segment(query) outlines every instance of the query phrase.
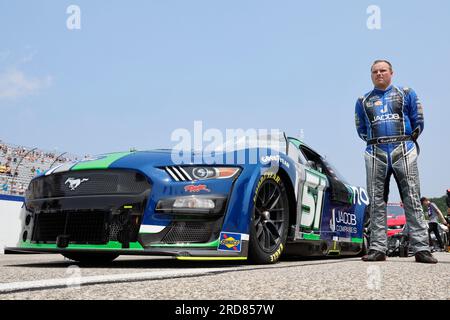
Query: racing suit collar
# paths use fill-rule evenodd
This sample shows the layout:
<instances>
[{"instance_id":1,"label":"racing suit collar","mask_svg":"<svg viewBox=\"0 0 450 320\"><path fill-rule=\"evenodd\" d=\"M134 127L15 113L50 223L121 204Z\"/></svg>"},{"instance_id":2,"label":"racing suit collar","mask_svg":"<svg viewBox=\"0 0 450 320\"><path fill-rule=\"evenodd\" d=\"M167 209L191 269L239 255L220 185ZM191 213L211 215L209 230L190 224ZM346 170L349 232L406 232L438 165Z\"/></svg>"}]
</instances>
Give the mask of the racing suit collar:
<instances>
[{"instance_id":1,"label":"racing suit collar","mask_svg":"<svg viewBox=\"0 0 450 320\"><path fill-rule=\"evenodd\" d=\"M393 87L392 83L391 85L388 86L385 90L379 89L375 87L374 88L373 92L374 90L374 92L383 94L392 89Z\"/></svg>"}]
</instances>

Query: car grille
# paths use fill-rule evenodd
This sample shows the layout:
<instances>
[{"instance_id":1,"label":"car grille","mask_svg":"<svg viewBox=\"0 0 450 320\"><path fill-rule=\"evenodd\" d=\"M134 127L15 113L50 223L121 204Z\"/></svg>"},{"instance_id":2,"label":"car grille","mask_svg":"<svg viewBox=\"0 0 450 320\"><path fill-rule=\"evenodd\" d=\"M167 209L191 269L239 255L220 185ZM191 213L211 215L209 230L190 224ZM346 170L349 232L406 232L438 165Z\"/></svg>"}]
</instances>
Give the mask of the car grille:
<instances>
[{"instance_id":1,"label":"car grille","mask_svg":"<svg viewBox=\"0 0 450 320\"><path fill-rule=\"evenodd\" d=\"M166 244L183 243L205 243L218 236L219 228L217 222L176 222L172 224L171 228L161 241L161 242Z\"/></svg>"},{"instance_id":2,"label":"car grille","mask_svg":"<svg viewBox=\"0 0 450 320\"><path fill-rule=\"evenodd\" d=\"M63 212L49 213L45 212L36 214L32 239L33 242L39 242L52 243L57 242L58 236L65 236L70 243L87 244L104 244L110 241L129 242L133 242L137 241L141 218L140 214L130 214L126 212L119 214L113 214L109 211L93 210L87 211Z\"/></svg>"},{"instance_id":3,"label":"car grille","mask_svg":"<svg viewBox=\"0 0 450 320\"><path fill-rule=\"evenodd\" d=\"M97 244L106 243L108 240L108 213L103 211L90 211L88 212L70 212L48 213L41 213L36 215L33 234L32 237L32 241L37 242L56 242L57 237L63 235L67 235L71 242L80 243L88 243Z\"/></svg>"},{"instance_id":4,"label":"car grille","mask_svg":"<svg viewBox=\"0 0 450 320\"><path fill-rule=\"evenodd\" d=\"M129 170L81 170L77 171L53 174L34 179L30 184L25 203L27 209L33 216L33 229L30 241L40 243L57 243L60 247L70 243L85 244L104 244L110 241L120 241L125 249L130 242L137 242L139 228L152 187L143 174ZM69 178L85 180L72 190L67 182Z\"/></svg>"},{"instance_id":5,"label":"car grille","mask_svg":"<svg viewBox=\"0 0 450 320\"><path fill-rule=\"evenodd\" d=\"M135 242L138 238L138 234L141 222L141 215L129 215L125 213L118 215L113 215L111 221L109 225L109 241L117 241L122 242L126 241Z\"/></svg>"},{"instance_id":6,"label":"car grille","mask_svg":"<svg viewBox=\"0 0 450 320\"><path fill-rule=\"evenodd\" d=\"M150 189L150 184L142 174L133 171L119 170L79 170L53 174L46 176L39 177L31 181L27 194L27 199L38 199L58 197L65 197L91 195L130 194L138 194Z\"/></svg>"}]
</instances>

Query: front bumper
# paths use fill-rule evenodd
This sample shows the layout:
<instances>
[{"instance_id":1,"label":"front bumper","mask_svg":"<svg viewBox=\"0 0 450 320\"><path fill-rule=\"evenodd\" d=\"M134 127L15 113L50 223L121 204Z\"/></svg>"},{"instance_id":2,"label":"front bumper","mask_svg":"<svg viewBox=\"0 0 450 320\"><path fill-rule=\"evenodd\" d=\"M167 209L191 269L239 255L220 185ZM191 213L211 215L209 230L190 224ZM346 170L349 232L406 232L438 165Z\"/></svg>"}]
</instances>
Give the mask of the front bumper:
<instances>
[{"instance_id":1,"label":"front bumper","mask_svg":"<svg viewBox=\"0 0 450 320\"><path fill-rule=\"evenodd\" d=\"M186 244L166 245L160 244L145 248L138 242L134 242L130 243L129 248L122 248L121 242L110 242L104 245L90 245L70 244L65 248L60 248L55 244L39 244L27 242L23 242L17 247L5 247L5 254L38 253L51 253L56 254L75 253L97 253L100 255L105 252L120 255L164 256L171 256L181 260L246 260L248 251L248 241L242 241L242 249L240 252L226 251L218 251L219 240L210 243L200 244Z\"/></svg>"}]
</instances>

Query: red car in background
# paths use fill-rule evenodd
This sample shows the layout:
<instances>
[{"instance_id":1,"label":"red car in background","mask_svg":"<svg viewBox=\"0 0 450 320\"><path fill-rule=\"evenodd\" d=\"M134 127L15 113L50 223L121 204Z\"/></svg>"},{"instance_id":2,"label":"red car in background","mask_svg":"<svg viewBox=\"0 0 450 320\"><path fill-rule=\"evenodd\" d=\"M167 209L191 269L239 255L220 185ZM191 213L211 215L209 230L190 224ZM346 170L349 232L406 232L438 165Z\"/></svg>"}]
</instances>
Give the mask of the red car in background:
<instances>
[{"instance_id":1,"label":"red car in background","mask_svg":"<svg viewBox=\"0 0 450 320\"><path fill-rule=\"evenodd\" d=\"M388 203L387 206L387 227L388 225L387 236L389 237L402 231L406 222L406 218L404 210L403 205L402 203Z\"/></svg>"}]
</instances>

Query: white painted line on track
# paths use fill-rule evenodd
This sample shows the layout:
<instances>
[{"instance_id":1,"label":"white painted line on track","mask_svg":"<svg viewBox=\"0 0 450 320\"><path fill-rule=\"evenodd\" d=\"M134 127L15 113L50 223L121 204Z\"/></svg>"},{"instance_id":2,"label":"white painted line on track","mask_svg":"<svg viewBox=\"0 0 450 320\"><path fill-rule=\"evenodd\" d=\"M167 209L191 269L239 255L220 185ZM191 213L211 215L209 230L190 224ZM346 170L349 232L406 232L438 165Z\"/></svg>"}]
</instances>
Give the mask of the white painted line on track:
<instances>
[{"instance_id":1,"label":"white painted line on track","mask_svg":"<svg viewBox=\"0 0 450 320\"><path fill-rule=\"evenodd\" d=\"M74 282L77 285L84 286L82 285L109 283L138 281L157 280L171 278L195 276L226 271L235 271L241 268L215 268L193 269L187 269L164 271L159 271L136 273L120 274L110 275L90 276L75 278L77 279L71 277L55 279L48 279L32 281L5 283L0 284L0 294L15 292L19 291L36 290L55 288L61 288L74 286Z\"/></svg>"},{"instance_id":2,"label":"white painted line on track","mask_svg":"<svg viewBox=\"0 0 450 320\"><path fill-rule=\"evenodd\" d=\"M304 266L308 266L320 264L341 263L360 259L350 258L345 258L337 260L328 260L301 262L303 263L265 265L244 267L240 266L234 267L212 268L194 268L171 270L132 273L108 275L87 276L75 277L70 277L54 279L47 279L31 281L0 283L0 294L6 294L15 292L26 291L62 288L68 288L76 286L117 283L124 282L130 282L158 280L209 275L226 272L241 271L251 271L257 269L280 268L286 268Z\"/></svg>"}]
</instances>

